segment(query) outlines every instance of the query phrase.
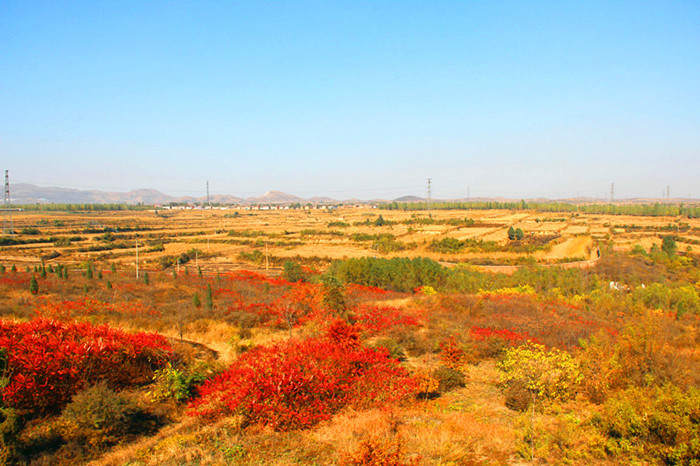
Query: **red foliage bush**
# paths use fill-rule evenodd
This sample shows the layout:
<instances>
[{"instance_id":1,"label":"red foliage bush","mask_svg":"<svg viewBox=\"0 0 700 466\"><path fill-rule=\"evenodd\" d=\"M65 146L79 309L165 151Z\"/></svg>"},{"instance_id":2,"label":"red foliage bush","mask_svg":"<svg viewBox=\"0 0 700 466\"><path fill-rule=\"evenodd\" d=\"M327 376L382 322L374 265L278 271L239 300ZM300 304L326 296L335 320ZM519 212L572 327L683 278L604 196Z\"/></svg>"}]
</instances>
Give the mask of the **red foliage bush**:
<instances>
[{"instance_id":1,"label":"red foliage bush","mask_svg":"<svg viewBox=\"0 0 700 466\"><path fill-rule=\"evenodd\" d=\"M143 333L131 334L105 326L97 326L87 323L69 323L40 318L21 324L0 319L0 347L6 355L9 382L2 392L3 401L9 406L36 412L55 410L66 404L76 392L88 385L104 380L114 389L149 382L154 368L162 366L173 351L164 337L153 333Z\"/></svg>"},{"instance_id":2,"label":"red foliage bush","mask_svg":"<svg viewBox=\"0 0 700 466\"><path fill-rule=\"evenodd\" d=\"M295 340L273 346L256 348L245 354L227 371L200 388L201 397L190 405L195 414L215 417L228 414L241 414L248 423L261 423L279 430L309 427L332 416L336 412L346 406L362 408L399 400L413 393L416 385L406 371L383 349L371 349L360 344L356 329L339 322L332 325L327 335L319 338Z\"/></svg>"},{"instance_id":3,"label":"red foliage bush","mask_svg":"<svg viewBox=\"0 0 700 466\"><path fill-rule=\"evenodd\" d=\"M415 317L407 314L403 311L394 307L379 307L367 305L360 305L356 310L356 315L357 321L363 328L367 335L372 336L386 331L396 327L417 327L421 326L421 322Z\"/></svg>"}]
</instances>

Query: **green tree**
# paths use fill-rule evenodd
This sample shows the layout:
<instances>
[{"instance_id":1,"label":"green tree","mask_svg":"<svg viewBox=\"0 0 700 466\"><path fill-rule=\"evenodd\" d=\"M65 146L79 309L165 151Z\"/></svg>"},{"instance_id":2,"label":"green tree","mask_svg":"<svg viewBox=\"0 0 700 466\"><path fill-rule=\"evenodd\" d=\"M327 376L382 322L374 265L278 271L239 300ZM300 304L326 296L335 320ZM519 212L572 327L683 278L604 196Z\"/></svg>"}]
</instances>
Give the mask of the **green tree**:
<instances>
[{"instance_id":1,"label":"green tree","mask_svg":"<svg viewBox=\"0 0 700 466\"><path fill-rule=\"evenodd\" d=\"M514 240L516 239L515 232L515 228L514 230L513 226L510 226L507 233L509 241L510 240Z\"/></svg>"},{"instance_id":2,"label":"green tree","mask_svg":"<svg viewBox=\"0 0 700 466\"><path fill-rule=\"evenodd\" d=\"M144 282L147 286L148 285L150 284L150 280L148 272L145 272L144 275Z\"/></svg>"},{"instance_id":3,"label":"green tree","mask_svg":"<svg viewBox=\"0 0 700 466\"><path fill-rule=\"evenodd\" d=\"M673 236L669 235L664 237L662 243L661 249L667 254L669 258L673 258L676 254L677 250L677 244Z\"/></svg>"},{"instance_id":4,"label":"green tree","mask_svg":"<svg viewBox=\"0 0 700 466\"><path fill-rule=\"evenodd\" d=\"M377 226L383 226L387 223L381 214L380 214L378 218L375 220L374 225Z\"/></svg>"},{"instance_id":5,"label":"green tree","mask_svg":"<svg viewBox=\"0 0 700 466\"><path fill-rule=\"evenodd\" d=\"M194 293L192 301L195 308L200 308L201 306L201 300L198 293Z\"/></svg>"},{"instance_id":6,"label":"green tree","mask_svg":"<svg viewBox=\"0 0 700 466\"><path fill-rule=\"evenodd\" d=\"M306 281L305 279L305 275L301 267L298 263L291 261L285 261L283 265L283 269L282 278L290 282Z\"/></svg>"},{"instance_id":7,"label":"green tree","mask_svg":"<svg viewBox=\"0 0 700 466\"><path fill-rule=\"evenodd\" d=\"M213 296L211 286L212 285L208 284L206 293L205 298L205 307L208 311L213 309Z\"/></svg>"},{"instance_id":8,"label":"green tree","mask_svg":"<svg viewBox=\"0 0 700 466\"><path fill-rule=\"evenodd\" d=\"M524 237L524 232L519 228L518 227L515 231L515 239L519 241L523 239Z\"/></svg>"},{"instance_id":9,"label":"green tree","mask_svg":"<svg viewBox=\"0 0 700 466\"><path fill-rule=\"evenodd\" d=\"M30 290L31 294L38 294L38 283L34 275L33 277L33 274L30 283Z\"/></svg>"},{"instance_id":10,"label":"green tree","mask_svg":"<svg viewBox=\"0 0 700 466\"><path fill-rule=\"evenodd\" d=\"M344 291L344 287L338 279L332 275L323 276L323 296L322 301L324 305L340 314L343 318L347 318L347 305Z\"/></svg>"}]
</instances>

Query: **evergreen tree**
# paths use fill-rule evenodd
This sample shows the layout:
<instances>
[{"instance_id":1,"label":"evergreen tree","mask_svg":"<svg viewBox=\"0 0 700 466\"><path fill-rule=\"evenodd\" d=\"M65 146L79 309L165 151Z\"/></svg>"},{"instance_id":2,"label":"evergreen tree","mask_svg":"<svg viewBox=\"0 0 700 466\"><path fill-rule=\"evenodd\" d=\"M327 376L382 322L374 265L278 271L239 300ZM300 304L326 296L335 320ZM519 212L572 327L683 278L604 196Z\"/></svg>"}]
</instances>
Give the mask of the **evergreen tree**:
<instances>
[{"instance_id":1,"label":"evergreen tree","mask_svg":"<svg viewBox=\"0 0 700 466\"><path fill-rule=\"evenodd\" d=\"M40 271L40 274L41 278L46 278L47 274L46 272L46 268L44 267L42 267Z\"/></svg>"},{"instance_id":2,"label":"evergreen tree","mask_svg":"<svg viewBox=\"0 0 700 466\"><path fill-rule=\"evenodd\" d=\"M108 289L112 289L112 285L110 281L108 280L106 283L107 290Z\"/></svg>"},{"instance_id":3,"label":"evergreen tree","mask_svg":"<svg viewBox=\"0 0 700 466\"><path fill-rule=\"evenodd\" d=\"M513 227L514 226L510 226L507 233L509 241L510 239L511 241L516 239L516 235L515 230Z\"/></svg>"},{"instance_id":4,"label":"evergreen tree","mask_svg":"<svg viewBox=\"0 0 700 466\"><path fill-rule=\"evenodd\" d=\"M87 266L86 273L85 275L87 279L92 279L93 277L93 272L92 267L89 263Z\"/></svg>"},{"instance_id":5,"label":"evergreen tree","mask_svg":"<svg viewBox=\"0 0 700 466\"><path fill-rule=\"evenodd\" d=\"M212 290L210 284L208 284L207 287L207 291L205 297L205 306L207 310L212 310L213 308L213 297Z\"/></svg>"},{"instance_id":6,"label":"evergreen tree","mask_svg":"<svg viewBox=\"0 0 700 466\"><path fill-rule=\"evenodd\" d=\"M519 228L518 227L515 231L515 239L519 241L523 239L524 237L524 232Z\"/></svg>"},{"instance_id":7,"label":"evergreen tree","mask_svg":"<svg viewBox=\"0 0 700 466\"><path fill-rule=\"evenodd\" d=\"M677 250L677 245L675 240L672 235L668 235L663 238L661 249L667 254L669 258L673 258L676 254Z\"/></svg>"},{"instance_id":8,"label":"evergreen tree","mask_svg":"<svg viewBox=\"0 0 700 466\"><path fill-rule=\"evenodd\" d=\"M114 263L111 263L110 266L110 270L112 274L116 273L116 267Z\"/></svg>"},{"instance_id":9,"label":"evergreen tree","mask_svg":"<svg viewBox=\"0 0 700 466\"><path fill-rule=\"evenodd\" d=\"M30 293L35 295L38 294L38 283L34 275L33 277L33 274L30 283Z\"/></svg>"},{"instance_id":10,"label":"evergreen tree","mask_svg":"<svg viewBox=\"0 0 700 466\"><path fill-rule=\"evenodd\" d=\"M148 272L145 272L144 275L144 283L147 285L151 284L150 283L149 275Z\"/></svg>"},{"instance_id":11,"label":"evergreen tree","mask_svg":"<svg viewBox=\"0 0 700 466\"><path fill-rule=\"evenodd\" d=\"M197 292L193 296L193 304L195 308L200 308L201 306L201 301L199 296Z\"/></svg>"}]
</instances>

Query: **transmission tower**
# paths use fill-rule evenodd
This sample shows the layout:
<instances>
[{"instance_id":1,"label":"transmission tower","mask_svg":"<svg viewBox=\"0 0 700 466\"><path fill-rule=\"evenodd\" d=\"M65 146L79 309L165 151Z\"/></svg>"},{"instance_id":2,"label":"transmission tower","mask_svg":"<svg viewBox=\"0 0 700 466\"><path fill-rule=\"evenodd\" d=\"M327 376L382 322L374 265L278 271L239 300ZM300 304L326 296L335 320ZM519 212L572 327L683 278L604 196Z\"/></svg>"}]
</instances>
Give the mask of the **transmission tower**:
<instances>
[{"instance_id":1,"label":"transmission tower","mask_svg":"<svg viewBox=\"0 0 700 466\"><path fill-rule=\"evenodd\" d=\"M614 183L611 183L610 188L610 202L613 203L614 201Z\"/></svg>"},{"instance_id":2,"label":"transmission tower","mask_svg":"<svg viewBox=\"0 0 700 466\"><path fill-rule=\"evenodd\" d=\"M666 190L666 197L667 201L670 201L670 185L667 185Z\"/></svg>"},{"instance_id":3,"label":"transmission tower","mask_svg":"<svg viewBox=\"0 0 700 466\"><path fill-rule=\"evenodd\" d=\"M209 187L209 182L208 179L206 183L207 201L207 207L210 207Z\"/></svg>"},{"instance_id":4,"label":"transmission tower","mask_svg":"<svg viewBox=\"0 0 700 466\"><path fill-rule=\"evenodd\" d=\"M427 185L427 204L429 217L432 217L431 208L431 180L432 179L428 178Z\"/></svg>"},{"instance_id":5,"label":"transmission tower","mask_svg":"<svg viewBox=\"0 0 700 466\"><path fill-rule=\"evenodd\" d=\"M5 170L5 190L4 199L3 222L3 231L2 229L4 235L11 235L14 233L13 230L12 218L11 214L10 205L11 200L10 196L9 179L9 170Z\"/></svg>"}]
</instances>

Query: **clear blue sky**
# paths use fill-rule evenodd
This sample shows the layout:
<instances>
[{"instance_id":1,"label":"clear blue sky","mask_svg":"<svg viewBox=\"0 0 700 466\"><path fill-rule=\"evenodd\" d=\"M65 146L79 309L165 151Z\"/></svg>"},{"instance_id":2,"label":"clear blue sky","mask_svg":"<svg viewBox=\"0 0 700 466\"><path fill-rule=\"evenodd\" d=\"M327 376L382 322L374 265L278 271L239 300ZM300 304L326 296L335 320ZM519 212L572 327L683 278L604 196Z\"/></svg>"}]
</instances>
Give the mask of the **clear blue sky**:
<instances>
[{"instance_id":1,"label":"clear blue sky","mask_svg":"<svg viewBox=\"0 0 700 466\"><path fill-rule=\"evenodd\" d=\"M425 195L426 179L432 177L435 197L484 196L527 197L605 196L614 181L616 197L659 196L668 184L672 195L700 197L700 1L328 1L175 2L167 1L0 1L0 168L10 170L12 182L116 191L150 187L175 195L203 195L207 179L213 192L252 197L273 188L306 197L324 194L336 198L391 198L408 194Z\"/></svg>"}]
</instances>

